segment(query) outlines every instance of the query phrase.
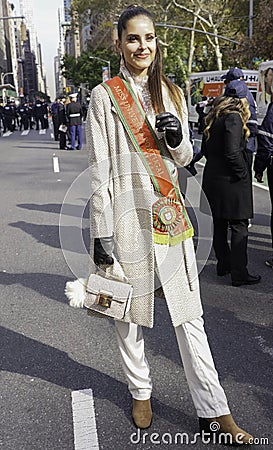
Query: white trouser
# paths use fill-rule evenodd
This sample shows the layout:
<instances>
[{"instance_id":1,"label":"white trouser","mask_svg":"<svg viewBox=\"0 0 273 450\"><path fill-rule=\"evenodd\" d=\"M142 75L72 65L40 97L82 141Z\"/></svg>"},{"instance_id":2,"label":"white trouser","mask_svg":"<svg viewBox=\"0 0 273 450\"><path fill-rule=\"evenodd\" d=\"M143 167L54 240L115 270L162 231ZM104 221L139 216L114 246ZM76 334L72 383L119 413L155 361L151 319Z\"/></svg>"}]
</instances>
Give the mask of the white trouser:
<instances>
[{"instance_id":1,"label":"white trouser","mask_svg":"<svg viewBox=\"0 0 273 450\"><path fill-rule=\"evenodd\" d=\"M231 413L230 412L224 391L219 382L217 371L216 371L204 327L204 323L202 317L189 322L185 323L175 328L176 335L185 373L191 394L197 413L198 417L212 418ZM119 348L121 355L123 368L130 392L133 398L139 400L146 400L150 398L152 390L152 384L149 367L144 351L144 340L141 326L131 323L115 321L117 339Z\"/></svg>"}]
</instances>

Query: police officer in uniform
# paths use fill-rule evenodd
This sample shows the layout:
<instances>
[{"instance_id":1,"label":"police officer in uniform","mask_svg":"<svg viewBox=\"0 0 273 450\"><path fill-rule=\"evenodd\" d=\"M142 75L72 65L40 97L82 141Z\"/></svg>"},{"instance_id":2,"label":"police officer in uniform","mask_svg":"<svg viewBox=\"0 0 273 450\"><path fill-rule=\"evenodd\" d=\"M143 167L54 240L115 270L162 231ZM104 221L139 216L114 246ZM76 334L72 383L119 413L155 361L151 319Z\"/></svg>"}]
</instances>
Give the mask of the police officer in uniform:
<instances>
[{"instance_id":1,"label":"police officer in uniform","mask_svg":"<svg viewBox=\"0 0 273 450\"><path fill-rule=\"evenodd\" d=\"M27 114L28 120L28 124L30 129L33 129L33 127L35 123L33 120L33 109L34 107L32 102L27 102L29 103L26 103Z\"/></svg>"},{"instance_id":2,"label":"police officer in uniform","mask_svg":"<svg viewBox=\"0 0 273 450\"><path fill-rule=\"evenodd\" d=\"M22 105L18 107L17 112L19 115L20 120L19 123L19 128L21 132L22 128L23 127L25 131L26 130L28 129L28 112L27 105L25 104L23 105L22 103Z\"/></svg>"},{"instance_id":3,"label":"police officer in uniform","mask_svg":"<svg viewBox=\"0 0 273 450\"><path fill-rule=\"evenodd\" d=\"M44 98L41 99L43 114L43 124L45 129L47 129L49 128L48 115L48 105Z\"/></svg>"},{"instance_id":4,"label":"police officer in uniform","mask_svg":"<svg viewBox=\"0 0 273 450\"><path fill-rule=\"evenodd\" d=\"M58 117L58 106L60 102L60 99L56 97L55 102L52 103L51 108L52 119L53 123L54 133L54 137L55 141L58 141L59 139L59 133L58 126L59 128Z\"/></svg>"},{"instance_id":5,"label":"police officer in uniform","mask_svg":"<svg viewBox=\"0 0 273 450\"><path fill-rule=\"evenodd\" d=\"M69 127L71 138L71 150L75 150L76 140L77 139L77 148L79 151L82 147L82 119L83 113L81 105L77 100L77 93L75 93L70 95L71 103L69 103L66 110L68 119Z\"/></svg>"},{"instance_id":6,"label":"police officer in uniform","mask_svg":"<svg viewBox=\"0 0 273 450\"><path fill-rule=\"evenodd\" d=\"M44 121L44 113L43 108L44 110L42 103L40 99L37 99L34 105L33 111L33 115L35 119L36 123L36 130L39 130L40 123L43 130L45 128Z\"/></svg>"},{"instance_id":7,"label":"police officer in uniform","mask_svg":"<svg viewBox=\"0 0 273 450\"><path fill-rule=\"evenodd\" d=\"M14 131L15 127L15 110L12 102L11 101L7 101L9 102L3 107L3 119L4 133L8 130L12 132Z\"/></svg>"}]
</instances>

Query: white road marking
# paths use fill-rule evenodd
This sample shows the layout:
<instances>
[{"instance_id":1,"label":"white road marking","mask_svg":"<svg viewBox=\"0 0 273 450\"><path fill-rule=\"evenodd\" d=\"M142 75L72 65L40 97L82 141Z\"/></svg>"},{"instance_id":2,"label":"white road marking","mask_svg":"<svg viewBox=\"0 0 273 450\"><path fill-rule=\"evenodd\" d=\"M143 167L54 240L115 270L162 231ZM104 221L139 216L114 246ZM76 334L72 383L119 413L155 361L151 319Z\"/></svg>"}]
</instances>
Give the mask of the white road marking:
<instances>
[{"instance_id":1,"label":"white road marking","mask_svg":"<svg viewBox=\"0 0 273 450\"><path fill-rule=\"evenodd\" d=\"M99 446L97 432L95 414L93 394L92 389L87 389L83 390L77 391L72 391L72 409L73 417L74 439L74 446L75 450L89 450L93 449L99 450Z\"/></svg>"},{"instance_id":2,"label":"white road marking","mask_svg":"<svg viewBox=\"0 0 273 450\"><path fill-rule=\"evenodd\" d=\"M262 183L253 182L252 184L256 187L261 188L261 189L269 191L269 189L266 185L260 184Z\"/></svg>"},{"instance_id":3,"label":"white road marking","mask_svg":"<svg viewBox=\"0 0 273 450\"><path fill-rule=\"evenodd\" d=\"M6 131L8 132L3 133L3 137L7 137L11 135L13 133L10 131Z\"/></svg>"},{"instance_id":4,"label":"white road marking","mask_svg":"<svg viewBox=\"0 0 273 450\"><path fill-rule=\"evenodd\" d=\"M29 134L29 130L25 130L23 131L22 131L21 135L24 136L28 135Z\"/></svg>"},{"instance_id":5,"label":"white road marking","mask_svg":"<svg viewBox=\"0 0 273 450\"><path fill-rule=\"evenodd\" d=\"M60 172L59 161L58 157L54 154L53 155L53 170L55 173Z\"/></svg>"},{"instance_id":6,"label":"white road marking","mask_svg":"<svg viewBox=\"0 0 273 450\"><path fill-rule=\"evenodd\" d=\"M46 134L46 129L41 129L40 131L39 129L39 134L42 135L42 134Z\"/></svg>"}]
</instances>

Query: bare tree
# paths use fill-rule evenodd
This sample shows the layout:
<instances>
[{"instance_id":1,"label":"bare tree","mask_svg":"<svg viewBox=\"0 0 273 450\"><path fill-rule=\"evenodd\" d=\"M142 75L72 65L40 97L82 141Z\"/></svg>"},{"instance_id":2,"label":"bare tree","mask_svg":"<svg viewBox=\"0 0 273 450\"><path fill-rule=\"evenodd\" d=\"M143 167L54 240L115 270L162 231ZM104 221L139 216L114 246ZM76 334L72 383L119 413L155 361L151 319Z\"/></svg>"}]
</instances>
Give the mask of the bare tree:
<instances>
[{"instance_id":1,"label":"bare tree","mask_svg":"<svg viewBox=\"0 0 273 450\"><path fill-rule=\"evenodd\" d=\"M217 68L218 70L222 70L222 55L219 35L219 31L223 25L224 21L226 20L230 10L230 6L231 2L227 0L216 0L212 1L204 0L189 0L187 5L184 1L182 5L178 0L173 0L174 6L192 17L192 27L189 52L188 67L189 72L191 73L194 54L196 30L197 26L203 31L210 46L214 51Z\"/></svg>"}]
</instances>

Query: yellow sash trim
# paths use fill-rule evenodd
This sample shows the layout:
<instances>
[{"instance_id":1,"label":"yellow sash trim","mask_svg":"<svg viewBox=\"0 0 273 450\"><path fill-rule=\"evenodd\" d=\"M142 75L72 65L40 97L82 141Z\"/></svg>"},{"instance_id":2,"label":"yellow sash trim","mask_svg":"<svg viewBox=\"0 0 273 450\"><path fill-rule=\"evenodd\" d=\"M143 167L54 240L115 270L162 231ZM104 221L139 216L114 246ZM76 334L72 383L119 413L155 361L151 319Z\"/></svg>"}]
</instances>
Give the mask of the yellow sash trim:
<instances>
[{"instance_id":1,"label":"yellow sash trim","mask_svg":"<svg viewBox=\"0 0 273 450\"><path fill-rule=\"evenodd\" d=\"M153 242L157 244L174 246L184 241L189 238L193 237L194 236L194 232L193 228L191 228L176 236L171 236L168 234L158 233L154 228L153 233Z\"/></svg>"}]
</instances>

